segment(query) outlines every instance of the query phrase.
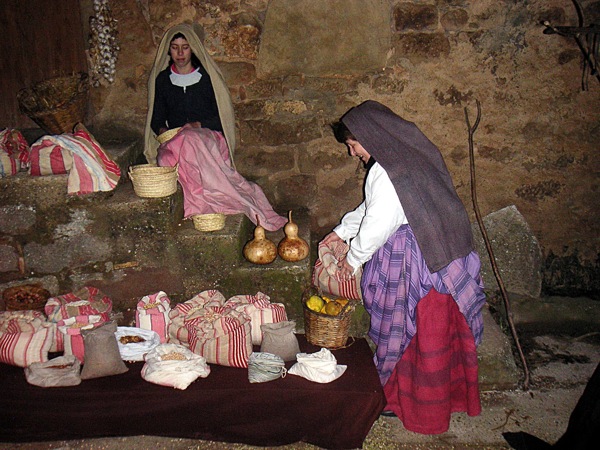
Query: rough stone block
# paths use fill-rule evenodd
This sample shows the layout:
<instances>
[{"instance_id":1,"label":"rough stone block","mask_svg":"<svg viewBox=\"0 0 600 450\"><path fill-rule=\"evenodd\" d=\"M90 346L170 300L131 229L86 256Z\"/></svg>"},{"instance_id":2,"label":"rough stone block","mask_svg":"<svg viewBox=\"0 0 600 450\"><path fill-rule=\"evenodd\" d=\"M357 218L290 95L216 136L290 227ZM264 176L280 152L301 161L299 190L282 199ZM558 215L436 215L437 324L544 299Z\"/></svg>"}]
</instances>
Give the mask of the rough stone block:
<instances>
[{"instance_id":1,"label":"rough stone block","mask_svg":"<svg viewBox=\"0 0 600 450\"><path fill-rule=\"evenodd\" d=\"M312 76L335 74L362 73L379 69L385 66L391 31L389 23L389 3L375 0L331 0L324 2L317 2L310 0L272 0L268 5L258 59L258 77L265 78L300 73Z\"/></svg>"},{"instance_id":2,"label":"rough stone block","mask_svg":"<svg viewBox=\"0 0 600 450\"><path fill-rule=\"evenodd\" d=\"M502 331L493 318L487 306L484 306L483 311L484 333L482 342L478 349L479 376L480 386L481 390L513 389L517 387L522 376L516 365L512 350L512 343L508 335Z\"/></svg>"},{"instance_id":3,"label":"rough stone block","mask_svg":"<svg viewBox=\"0 0 600 450\"><path fill-rule=\"evenodd\" d=\"M541 292L541 280L542 254L537 239L533 234L525 219L517 210L516 206L512 205L483 217L483 221L505 289L509 292L538 298ZM492 267L482 234L477 223L472 225L476 248L479 253L482 264L481 273L486 289L493 290L499 289Z\"/></svg>"}]
</instances>

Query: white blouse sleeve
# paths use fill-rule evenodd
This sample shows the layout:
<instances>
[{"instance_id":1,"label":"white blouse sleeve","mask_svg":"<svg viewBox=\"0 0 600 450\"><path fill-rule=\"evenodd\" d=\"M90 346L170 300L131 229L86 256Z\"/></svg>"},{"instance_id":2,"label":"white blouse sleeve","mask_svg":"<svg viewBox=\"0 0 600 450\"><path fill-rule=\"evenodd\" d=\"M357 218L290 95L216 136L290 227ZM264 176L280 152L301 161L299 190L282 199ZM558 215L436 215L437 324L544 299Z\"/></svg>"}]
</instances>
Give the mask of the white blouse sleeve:
<instances>
[{"instance_id":1,"label":"white blouse sleeve","mask_svg":"<svg viewBox=\"0 0 600 450\"><path fill-rule=\"evenodd\" d=\"M340 225L334 229L337 235L351 245L347 257L348 263L356 270L371 258L372 256L402 224L408 223L404 211L391 181L385 170L376 162L371 168L366 178L365 191L365 201L353 211L346 214L343 218Z\"/></svg>"}]
</instances>

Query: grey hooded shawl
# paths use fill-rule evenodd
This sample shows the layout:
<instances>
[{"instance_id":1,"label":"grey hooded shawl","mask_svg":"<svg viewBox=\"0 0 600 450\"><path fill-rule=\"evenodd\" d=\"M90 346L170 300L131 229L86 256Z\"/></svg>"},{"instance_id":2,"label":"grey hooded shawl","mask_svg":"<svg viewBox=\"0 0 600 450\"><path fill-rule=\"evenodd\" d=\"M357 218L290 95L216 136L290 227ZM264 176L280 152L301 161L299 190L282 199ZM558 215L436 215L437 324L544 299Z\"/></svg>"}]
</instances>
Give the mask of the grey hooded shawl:
<instances>
[{"instance_id":1,"label":"grey hooded shawl","mask_svg":"<svg viewBox=\"0 0 600 450\"><path fill-rule=\"evenodd\" d=\"M441 154L438 149L414 124L403 119L385 106L375 101L367 101L348 111L341 120L361 144L386 171L393 184L430 271L437 272L455 259L468 255L474 248L470 222L465 208L456 192L450 175Z\"/></svg>"},{"instance_id":2,"label":"grey hooded shawl","mask_svg":"<svg viewBox=\"0 0 600 450\"><path fill-rule=\"evenodd\" d=\"M186 38L193 52L198 58L210 76L219 110L219 114L225 137L229 150L231 160L233 164L233 154L236 146L235 129L235 119L233 106L230 93L219 68L204 47L200 39L201 31L198 24L179 24L169 29L164 35L158 48L154 64L149 75L148 86L148 111L145 129L145 142L144 153L149 163L155 163L159 144L150 126L152 117L155 92L155 82L158 74L168 66L169 58L169 45L174 35L181 32Z\"/></svg>"}]
</instances>

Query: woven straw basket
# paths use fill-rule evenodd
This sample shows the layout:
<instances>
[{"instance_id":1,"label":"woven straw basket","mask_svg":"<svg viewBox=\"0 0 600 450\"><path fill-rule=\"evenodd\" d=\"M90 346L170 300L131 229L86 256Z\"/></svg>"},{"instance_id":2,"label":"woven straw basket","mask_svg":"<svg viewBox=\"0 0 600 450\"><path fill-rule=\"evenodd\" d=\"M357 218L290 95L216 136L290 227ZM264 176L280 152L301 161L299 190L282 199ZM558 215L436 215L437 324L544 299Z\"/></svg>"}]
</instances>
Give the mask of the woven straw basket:
<instances>
[{"instance_id":1,"label":"woven straw basket","mask_svg":"<svg viewBox=\"0 0 600 450\"><path fill-rule=\"evenodd\" d=\"M196 230L201 231L215 231L223 229L225 224L225 214L217 213L212 214L204 214L196 215L192 216L194 226Z\"/></svg>"},{"instance_id":2,"label":"woven straw basket","mask_svg":"<svg viewBox=\"0 0 600 450\"><path fill-rule=\"evenodd\" d=\"M162 167L150 164L143 164L129 167L129 176L132 181L135 193L140 197L151 198L165 197L173 194L177 191L178 167Z\"/></svg>"},{"instance_id":3,"label":"woven straw basket","mask_svg":"<svg viewBox=\"0 0 600 450\"><path fill-rule=\"evenodd\" d=\"M87 110L89 86L87 73L80 72L69 76L58 77L43 81L28 88L21 89L17 95L20 111L28 116L45 131L52 134L72 133L74 125L80 122L84 122L85 114Z\"/></svg>"},{"instance_id":4,"label":"woven straw basket","mask_svg":"<svg viewBox=\"0 0 600 450\"><path fill-rule=\"evenodd\" d=\"M323 313L313 311L307 307L306 302L312 295L323 295L317 288L312 286L303 293L302 300L304 316L304 321L305 335L308 342L314 345L330 349L343 348L347 344L350 323L353 312L358 301L354 300L349 300L347 304L338 315L333 316ZM329 296L334 301L335 297Z\"/></svg>"},{"instance_id":5,"label":"woven straw basket","mask_svg":"<svg viewBox=\"0 0 600 450\"><path fill-rule=\"evenodd\" d=\"M162 144L170 140L178 133L181 128L182 127L177 127L179 128L174 128L167 131L157 136L156 138L160 144Z\"/></svg>"}]
</instances>

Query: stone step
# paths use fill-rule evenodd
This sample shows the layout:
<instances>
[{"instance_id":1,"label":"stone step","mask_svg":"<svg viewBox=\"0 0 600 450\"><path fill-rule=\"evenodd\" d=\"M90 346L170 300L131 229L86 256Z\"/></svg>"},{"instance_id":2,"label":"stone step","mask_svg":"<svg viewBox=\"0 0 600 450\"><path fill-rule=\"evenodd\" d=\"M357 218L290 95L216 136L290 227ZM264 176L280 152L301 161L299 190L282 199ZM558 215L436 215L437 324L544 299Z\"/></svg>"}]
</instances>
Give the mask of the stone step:
<instances>
[{"instance_id":1,"label":"stone step","mask_svg":"<svg viewBox=\"0 0 600 450\"><path fill-rule=\"evenodd\" d=\"M242 252L244 244L253 237L254 225L242 214L227 216L223 230L208 232L197 231L190 220L183 220L183 195L181 189L170 197L147 199L138 197L126 175L129 165L140 163L140 141L114 130L96 136L121 167L123 174L120 184L113 192L71 197L66 194L67 175L31 177L23 173L13 177L0 179L0 237L22 242L28 276L7 283L0 279L0 290L15 284L39 281L56 296L87 284L97 286L112 298L115 312L123 314L122 323L131 325L134 320L135 305L140 297L161 290L166 291L173 303L186 301L205 289L218 289L227 298L239 294L266 293L273 301L285 304L289 320L295 320L298 332L304 330L304 316L301 299L305 289L310 285L315 253L313 248L310 258L294 263L284 261L279 257L270 265L256 265L244 260ZM515 388L520 376L513 357L510 339L500 329L486 308L484 312L485 331L483 344L478 348L482 390ZM369 317L362 305L358 305L352 317L349 334L353 336L365 336L369 327ZM294 211L294 221L298 225L301 237L311 245L310 217L302 211ZM266 232L266 237L276 244L284 237L284 231ZM0 240L0 254L7 255Z\"/></svg>"}]
</instances>

